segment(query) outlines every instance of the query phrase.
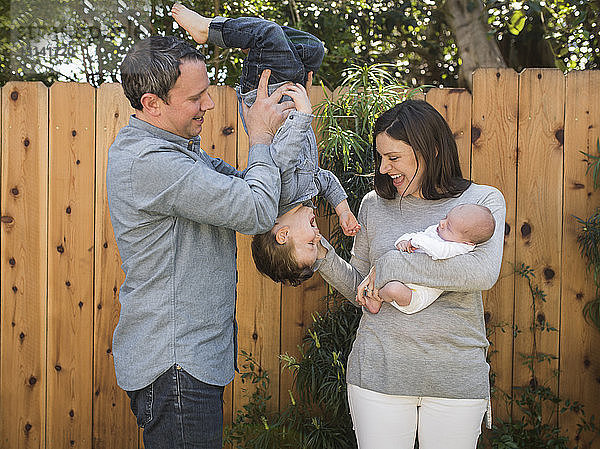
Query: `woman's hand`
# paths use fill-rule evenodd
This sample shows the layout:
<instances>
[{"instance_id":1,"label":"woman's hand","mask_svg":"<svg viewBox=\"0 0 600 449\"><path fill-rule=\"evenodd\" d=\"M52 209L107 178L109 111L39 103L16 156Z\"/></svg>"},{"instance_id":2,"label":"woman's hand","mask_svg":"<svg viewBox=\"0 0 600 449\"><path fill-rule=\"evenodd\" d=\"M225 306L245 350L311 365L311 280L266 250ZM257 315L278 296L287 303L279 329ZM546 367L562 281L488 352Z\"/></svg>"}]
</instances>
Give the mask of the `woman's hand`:
<instances>
[{"instance_id":1,"label":"woman's hand","mask_svg":"<svg viewBox=\"0 0 600 449\"><path fill-rule=\"evenodd\" d=\"M381 306L382 300L379 295L379 290L375 289L374 286L376 275L375 267L373 266L365 279L358 285L356 300L358 304L365 307L372 313L377 313Z\"/></svg>"}]
</instances>

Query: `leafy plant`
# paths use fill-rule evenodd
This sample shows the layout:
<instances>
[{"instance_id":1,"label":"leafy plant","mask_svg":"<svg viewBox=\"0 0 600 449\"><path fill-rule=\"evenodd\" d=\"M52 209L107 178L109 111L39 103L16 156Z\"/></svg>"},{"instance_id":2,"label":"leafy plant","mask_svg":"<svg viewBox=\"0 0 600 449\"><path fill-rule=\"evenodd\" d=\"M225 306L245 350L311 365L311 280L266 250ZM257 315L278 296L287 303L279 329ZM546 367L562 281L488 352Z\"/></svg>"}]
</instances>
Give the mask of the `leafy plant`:
<instances>
[{"instance_id":1,"label":"leafy plant","mask_svg":"<svg viewBox=\"0 0 600 449\"><path fill-rule=\"evenodd\" d=\"M587 269L593 273L593 280L596 288L595 297L586 303L583 310L584 316L587 322L592 324L596 329L600 330L600 209L597 209L595 213L586 219L575 217L581 227L578 234L577 239L582 255L587 259ZM588 166L586 170L586 174L592 173L593 184L595 191L600 185L600 139L597 139L597 149L598 155L589 154L584 152L580 152L587 157Z\"/></svg>"},{"instance_id":2,"label":"leafy plant","mask_svg":"<svg viewBox=\"0 0 600 449\"><path fill-rule=\"evenodd\" d=\"M575 449L584 447L583 434L590 434L591 436L587 443L591 443L600 433L600 428L597 424L594 416L587 418L582 404L562 398L548 386L541 383L536 374L536 367L544 363L550 363L557 358L556 355L540 352L537 348L537 339L542 332L558 332L555 328L537 313L539 305L547 301L546 293L534 283L535 274L533 269L525 264L515 267L515 273L527 281L532 307L531 323L529 328L532 338L532 351L521 355L523 365L527 367L530 374L530 381L527 385L515 387L510 394L496 387L492 390L505 401L508 407L514 406L513 417L506 420L496 419L491 431L487 432L481 442L482 447L497 449L525 449L534 448ZM572 414L579 418L578 429L572 441L556 423L557 413L561 415ZM522 332L514 326L513 331L514 339ZM558 376L558 370L553 374Z\"/></svg>"},{"instance_id":3,"label":"leafy plant","mask_svg":"<svg viewBox=\"0 0 600 449\"><path fill-rule=\"evenodd\" d=\"M348 200L351 210L356 214L364 195L372 189L373 164L372 149L372 131L374 123L379 114L396 104L421 92L423 88L411 88L398 84L393 74L393 66L382 64L369 66L351 66L346 77L338 88L315 108L318 119L318 131L321 136L321 156L320 165L336 174L349 196ZM344 236L341 229L336 229L331 236L331 242L341 257L349 261L352 238Z\"/></svg>"},{"instance_id":4,"label":"leafy plant","mask_svg":"<svg viewBox=\"0 0 600 449\"><path fill-rule=\"evenodd\" d=\"M271 397L269 393L270 380L268 374L253 358L251 354L241 350L241 354L243 358L241 379L242 383L250 383L253 390L248 402L238 411L235 419L231 426L226 426L224 434L224 444L230 444L235 448L275 449L284 448L298 448L297 442L301 439L294 425L295 421L288 419L287 413L281 414L267 412L267 402Z\"/></svg>"}]
</instances>

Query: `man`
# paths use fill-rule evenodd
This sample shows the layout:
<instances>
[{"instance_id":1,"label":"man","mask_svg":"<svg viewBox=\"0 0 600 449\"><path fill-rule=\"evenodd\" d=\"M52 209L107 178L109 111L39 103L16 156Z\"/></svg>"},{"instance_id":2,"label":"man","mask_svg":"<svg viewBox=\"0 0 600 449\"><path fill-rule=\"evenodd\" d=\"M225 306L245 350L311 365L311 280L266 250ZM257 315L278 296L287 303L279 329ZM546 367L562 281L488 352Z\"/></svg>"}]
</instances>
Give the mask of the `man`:
<instances>
[{"instance_id":1,"label":"man","mask_svg":"<svg viewBox=\"0 0 600 449\"><path fill-rule=\"evenodd\" d=\"M267 95L268 72L262 74L258 101L245 113L251 148L246 170L239 172L221 160L209 157L200 147L200 134L205 113L215 106L208 92L209 83L204 56L184 42L172 37L153 36L137 43L122 62L121 71L123 89L136 112L118 135L109 151L107 171L107 187L111 218L126 277L120 291L121 314L112 340L117 382L131 397L131 407L139 426L144 428L145 449L168 448L222 448L222 398L224 386L233 379L237 349L235 311L236 281L236 231L251 234L267 232L274 224L280 192L279 170L270 156L268 144L293 104L289 102L279 103L283 89Z\"/></svg>"}]
</instances>

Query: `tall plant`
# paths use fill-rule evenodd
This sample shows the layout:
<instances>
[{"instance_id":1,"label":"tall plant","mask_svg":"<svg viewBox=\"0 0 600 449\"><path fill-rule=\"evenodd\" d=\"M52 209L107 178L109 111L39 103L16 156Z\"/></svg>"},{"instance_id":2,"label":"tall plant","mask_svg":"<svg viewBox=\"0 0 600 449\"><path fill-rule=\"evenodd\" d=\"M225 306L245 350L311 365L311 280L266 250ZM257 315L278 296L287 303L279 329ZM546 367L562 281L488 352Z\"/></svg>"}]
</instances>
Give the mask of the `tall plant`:
<instances>
[{"instance_id":1,"label":"tall plant","mask_svg":"<svg viewBox=\"0 0 600 449\"><path fill-rule=\"evenodd\" d=\"M515 273L527 282L532 310L529 330L532 340L531 351L527 353L520 353L522 364L529 370L530 382L525 385L514 387L512 392L504 392L494 385L493 392L504 400L507 406L513 405L516 416L505 419L496 419L491 431L485 433L478 447L496 449L527 449L531 448L576 449L589 446L600 432L600 428L594 415L587 417L581 403L562 398L548 386L542 383L536 373L536 369L540 364L550 363L559 357L539 351L537 343L541 333L559 331L535 311L548 300L545 293L534 283L535 273L529 266L522 264L515 268ZM576 417L578 421L576 433L571 439L557 423L557 415L564 417L568 415ZM515 326L512 331L515 339L522 331ZM558 376L558 370L553 373ZM587 438L584 442L584 434Z\"/></svg>"},{"instance_id":2,"label":"tall plant","mask_svg":"<svg viewBox=\"0 0 600 449\"><path fill-rule=\"evenodd\" d=\"M356 213L364 195L372 189L373 164L372 145L372 131L375 120L383 112L396 104L421 92L422 88L411 88L397 83L396 78L391 74L393 67L385 65L359 66L353 64L339 87L324 100L316 109L318 120L318 130L321 136L321 166L335 173L338 177L349 196L348 201L352 211ZM349 260L352 238L346 237L338 227L331 236L331 243L345 260Z\"/></svg>"},{"instance_id":3,"label":"tall plant","mask_svg":"<svg viewBox=\"0 0 600 449\"><path fill-rule=\"evenodd\" d=\"M270 414L265 410L268 397L268 373L257 369L254 361L248 355L244 380L258 387L244 410L240 411L234 423L226 432L226 441L241 449L263 449L288 447L314 449L349 449L357 448L346 398L346 363L361 315L360 310L331 291L326 298L328 306L326 312L313 318L313 324L304 338L299 359L286 355L281 356L285 367L295 373L295 392L289 392L293 403L283 412ZM372 128L377 115L419 91L399 84L386 65L351 66L339 88L326 98L316 109L321 146L321 166L332 171L338 177L349 196L350 208L356 213L364 195L372 189L373 158L372 153ZM348 261L352 242L339 231L334 231L330 241L338 253Z\"/></svg>"},{"instance_id":4,"label":"tall plant","mask_svg":"<svg viewBox=\"0 0 600 449\"><path fill-rule=\"evenodd\" d=\"M594 282L596 289L594 298L585 304L583 312L585 319L600 331L600 207L595 213L586 219L575 217L581 226L577 239L582 255L586 258L588 270L592 272ZM597 141L597 149L598 155L595 155L582 152L587 158L588 165L586 174L591 171L593 180L593 186L596 191L600 186L600 138Z\"/></svg>"}]
</instances>

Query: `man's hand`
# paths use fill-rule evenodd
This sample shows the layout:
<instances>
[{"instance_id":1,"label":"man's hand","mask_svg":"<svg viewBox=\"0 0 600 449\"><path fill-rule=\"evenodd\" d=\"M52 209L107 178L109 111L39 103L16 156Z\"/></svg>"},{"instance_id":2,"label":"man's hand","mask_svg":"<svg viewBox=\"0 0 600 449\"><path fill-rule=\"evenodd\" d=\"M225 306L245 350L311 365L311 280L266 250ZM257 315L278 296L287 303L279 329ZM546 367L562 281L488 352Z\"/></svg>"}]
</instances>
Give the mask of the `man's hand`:
<instances>
[{"instance_id":1,"label":"man's hand","mask_svg":"<svg viewBox=\"0 0 600 449\"><path fill-rule=\"evenodd\" d=\"M249 108L242 102L242 108L251 146L255 144L270 144L275 134L289 113L294 107L294 103L290 101L279 103L288 85L284 85L275 90L271 96L268 95L268 81L271 71L267 69L262 72L257 91L257 97L253 106Z\"/></svg>"},{"instance_id":2,"label":"man's hand","mask_svg":"<svg viewBox=\"0 0 600 449\"><path fill-rule=\"evenodd\" d=\"M411 240L401 240L396 246L396 248L401 251L412 253L418 248L413 246L411 242Z\"/></svg>"}]
</instances>

